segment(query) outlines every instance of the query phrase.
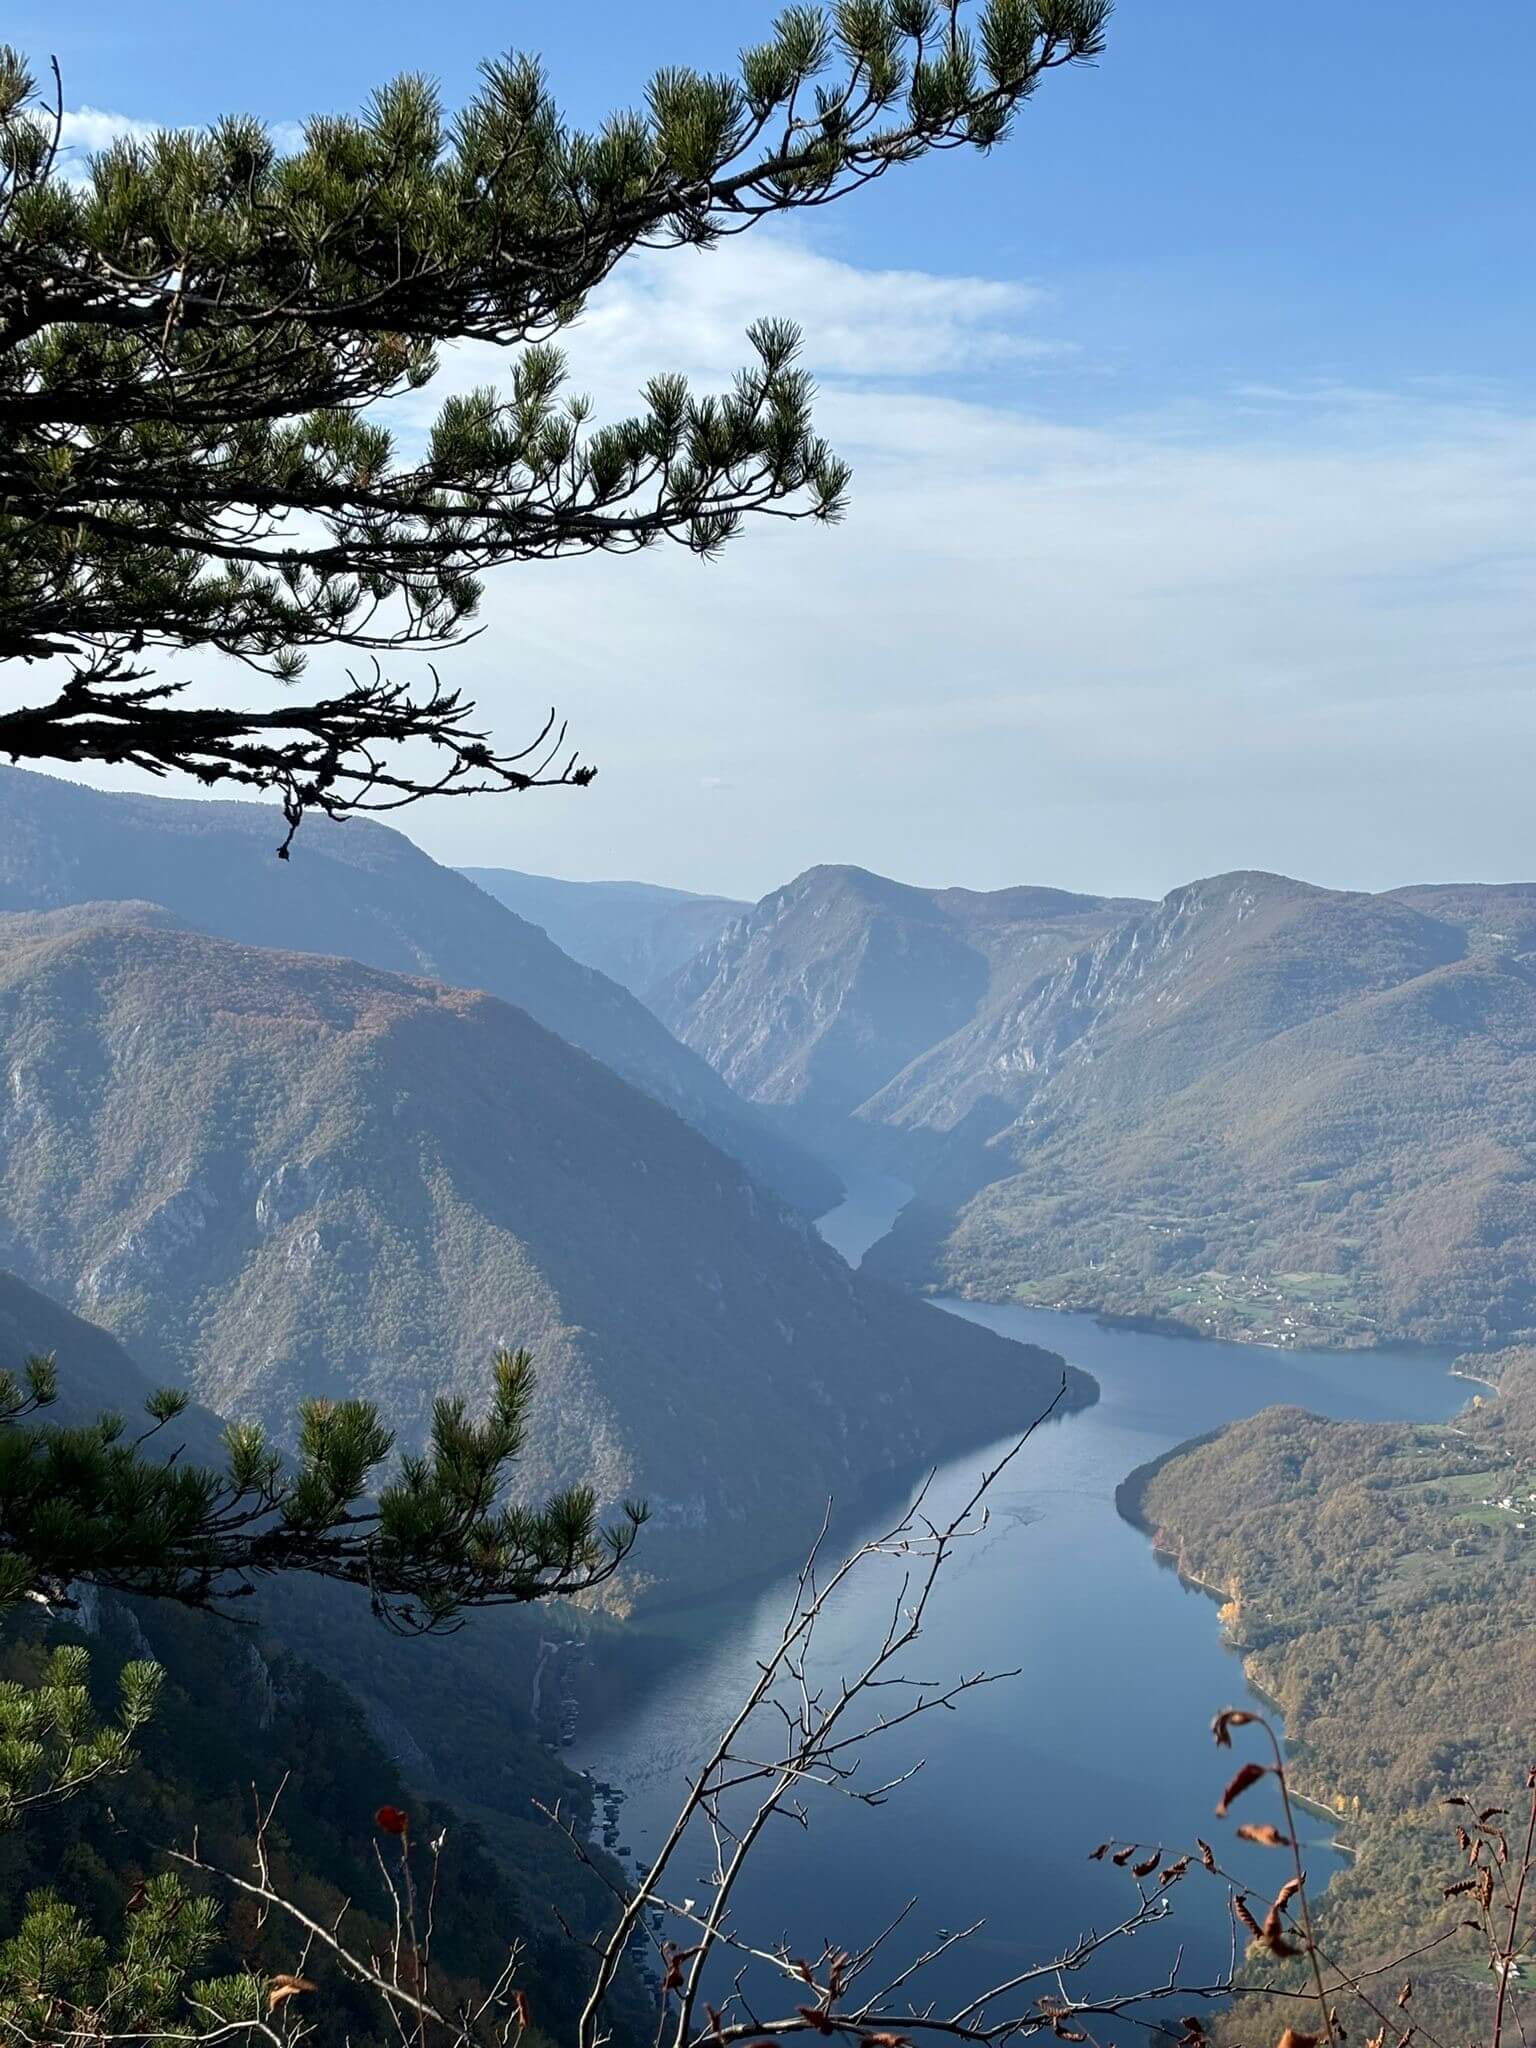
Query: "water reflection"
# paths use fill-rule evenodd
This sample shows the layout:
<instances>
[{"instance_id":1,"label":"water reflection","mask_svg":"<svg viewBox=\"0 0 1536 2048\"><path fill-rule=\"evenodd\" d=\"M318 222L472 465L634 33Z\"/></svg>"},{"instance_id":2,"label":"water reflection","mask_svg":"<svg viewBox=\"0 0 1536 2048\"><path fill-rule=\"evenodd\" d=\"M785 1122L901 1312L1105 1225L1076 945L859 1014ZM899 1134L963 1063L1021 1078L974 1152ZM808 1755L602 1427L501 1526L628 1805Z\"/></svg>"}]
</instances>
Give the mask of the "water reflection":
<instances>
[{"instance_id":1,"label":"water reflection","mask_svg":"<svg viewBox=\"0 0 1536 2048\"><path fill-rule=\"evenodd\" d=\"M786 1821L768 1830L736 1895L736 1923L762 1941L786 1937L795 1953L817 1952L825 1940L857 1949L916 1897L920 1901L901 1931L898 1961L947 1929L984 1919L984 1932L927 1974L925 1997L958 2003L980 1986L1118 1920L1130 1902L1125 1876L1087 1858L1105 1836L1187 1845L1209 1822L1223 1772L1207 1730L1216 1708L1251 1699L1236 1658L1223 1646L1213 1603L1159 1564L1146 1540L1116 1514L1114 1489L1132 1469L1186 1439L1278 1401L1341 1417L1440 1420L1462 1406L1469 1390L1426 1354L1295 1354L1103 1329L1087 1318L953 1301L949 1310L1062 1353L1100 1381L1100 1402L1039 1434L999 1484L987 1533L959 1549L908 1665L937 1680L980 1670L1018 1672L911 1730L889 1735L864 1768L883 1778L923 1758L920 1773L875 1811L830 1793L813 1805L806 1830ZM652 1620L644 1663L658 1675L603 1723L590 1722L571 1758L627 1791L623 1836L642 1859L675 1809L687 1773L731 1714L780 1629L794 1591L788 1580L756 1594ZM1182 1941L1187 1975L1213 1978L1227 1959L1230 1935L1224 1892L1197 1872L1178 1889L1178 1917L1095 1966L1105 1983L1156 1982ZM817 1668L829 1682L856 1664L887 1624L901 1567L881 1558L846 1592L822 1632ZM856 1255L905 1196L897 1184L857 1191L858 1215L829 1219L828 1238ZM933 1482L934 1513L951 1512L1002 1444L947 1464ZM1309 1821L1309 1876L1323 1881L1340 1863L1321 1816ZM1231 1862L1262 1888L1275 1876L1272 1856L1234 1844ZM701 1891L705 1844L678 1882Z\"/></svg>"}]
</instances>

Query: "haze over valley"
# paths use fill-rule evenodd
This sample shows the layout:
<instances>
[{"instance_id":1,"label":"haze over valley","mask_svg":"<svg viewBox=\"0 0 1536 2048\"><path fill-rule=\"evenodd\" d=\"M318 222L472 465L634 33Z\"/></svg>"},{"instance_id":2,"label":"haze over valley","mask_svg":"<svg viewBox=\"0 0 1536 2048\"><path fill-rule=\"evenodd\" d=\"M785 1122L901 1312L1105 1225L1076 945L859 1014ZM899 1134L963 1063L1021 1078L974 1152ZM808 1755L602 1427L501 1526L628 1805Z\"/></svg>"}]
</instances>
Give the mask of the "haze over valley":
<instances>
[{"instance_id":1,"label":"haze over valley","mask_svg":"<svg viewBox=\"0 0 1536 2048\"><path fill-rule=\"evenodd\" d=\"M815 868L737 917L649 994L658 1015L740 1093L833 1164L883 1167L916 1188L911 1206L871 1258L874 1269L903 1286L1151 1319L1204 1333L1282 1344L1444 1343L1471 1349L1526 1339L1536 1318L1536 1210L1530 1206L1536 998L1536 885L1420 885L1372 896L1246 871L1192 882L1155 905L1022 886L992 893L914 888L852 868Z\"/></svg>"},{"instance_id":2,"label":"haze over valley","mask_svg":"<svg viewBox=\"0 0 1536 2048\"><path fill-rule=\"evenodd\" d=\"M222 1416L261 1422L288 1447L297 1403L367 1398L407 1448L422 1444L444 1395L474 1401L497 1346L528 1345L538 1365L519 1482L534 1492L587 1480L606 1514L643 1495L652 1517L605 1606L553 1640L512 1616L464 1633L403 1697L338 1599L261 1610L268 1669L295 1658L351 1691L377 1741L420 1783L475 1814L498 1855L543 1890L546 1849L523 1816L530 1778L582 1808L595 1780L628 1788L631 1833L664 1830L680 1757L700 1747L785 1595L770 1582L808 1543L830 1498L842 1540L940 1460L944 1501L1048 1406L1054 1415L998 1504L1035 1559L1025 1594L1011 1546L956 1606L947 1654L995 1657L997 1620L1045 1639L1097 1616L1074 1682L1110 1696L1129 1639L1175 1632L1180 1678L1155 1725L1162 1805L1114 1792L1094 1824L1157 1833L1202 1795L1202 1712L1231 1654L1203 1605L1168 1608L1147 1542L1121 1518L1150 1459L1160 1500L1177 1484L1179 1442L1281 1400L1356 1420L1447 1417L1467 1398L1448 1363L1494 1377L1529 1339L1536 1217L1526 1206L1536 887L1427 885L1372 897L1250 872L1196 881L1157 904L1046 889L924 889L850 868L814 868L757 904L485 871L471 884L381 826L319 827L277 865L265 807L117 797L6 769L0 887L0 1213L12 1340L79 1359L74 1405L131 1402L149 1374L195 1393L183 1440L215 1447ZM937 1747L912 1815L948 1892L978 1909L1001 1886L1049 1925L1092 1902L1039 1859L974 1863L967 1787L1033 1770L1047 1747L1067 1801L1048 1827L1077 1826L1073 1773L1109 1731L1040 1701ZM832 1826L806 1908L827 1911L868 1854L861 1833ZM1386 1878L1329 1892L1345 1931L1413 1912ZM806 1882L794 1858L766 1854L745 1898L764 1913ZM1216 1967L1226 1920L1199 1905L1179 1936ZM838 1624L850 1647L890 1595L875 1579ZM458 1724L466 1694L490 1714L486 1736ZM1407 1824L1401 1800L1382 1809L1385 1842ZM1247 1344L1170 1344L1167 1330Z\"/></svg>"}]
</instances>

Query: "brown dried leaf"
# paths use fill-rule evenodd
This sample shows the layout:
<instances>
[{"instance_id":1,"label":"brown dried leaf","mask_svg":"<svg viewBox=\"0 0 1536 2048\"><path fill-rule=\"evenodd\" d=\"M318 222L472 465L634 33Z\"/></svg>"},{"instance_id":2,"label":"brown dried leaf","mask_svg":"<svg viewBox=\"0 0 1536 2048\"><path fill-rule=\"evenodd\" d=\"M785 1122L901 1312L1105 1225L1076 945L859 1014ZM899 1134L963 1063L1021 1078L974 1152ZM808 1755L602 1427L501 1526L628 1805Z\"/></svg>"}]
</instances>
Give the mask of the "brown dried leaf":
<instances>
[{"instance_id":1,"label":"brown dried leaf","mask_svg":"<svg viewBox=\"0 0 1536 2048\"><path fill-rule=\"evenodd\" d=\"M1262 1928L1249 1908L1244 1895L1234 1893L1231 1901L1233 1914L1250 1933L1255 1940L1262 1939Z\"/></svg>"},{"instance_id":2,"label":"brown dried leaf","mask_svg":"<svg viewBox=\"0 0 1536 2048\"><path fill-rule=\"evenodd\" d=\"M1288 1848L1293 1846L1290 1838L1284 1835L1271 1823L1240 1825L1236 1831L1238 1838L1250 1841L1260 1845L1279 1848Z\"/></svg>"},{"instance_id":3,"label":"brown dried leaf","mask_svg":"<svg viewBox=\"0 0 1536 2048\"><path fill-rule=\"evenodd\" d=\"M1132 1875L1139 1879L1151 1875L1161 1861L1161 1849L1156 1849L1146 1858L1132 1866Z\"/></svg>"},{"instance_id":4,"label":"brown dried leaf","mask_svg":"<svg viewBox=\"0 0 1536 2048\"><path fill-rule=\"evenodd\" d=\"M1396 2003L1399 2008L1406 2007L1413 1995L1413 1981L1411 1977L1405 1980L1397 1998Z\"/></svg>"},{"instance_id":5,"label":"brown dried leaf","mask_svg":"<svg viewBox=\"0 0 1536 2048\"><path fill-rule=\"evenodd\" d=\"M1242 1765L1223 1791L1219 1804L1215 1810L1218 1817L1225 1817L1229 1807L1241 1794L1269 1774L1271 1768L1251 1761Z\"/></svg>"},{"instance_id":6,"label":"brown dried leaf","mask_svg":"<svg viewBox=\"0 0 1536 2048\"><path fill-rule=\"evenodd\" d=\"M1251 1724L1257 1717L1249 1711L1231 1708L1218 1712L1212 1723L1213 1738L1218 1746L1231 1747L1230 1728Z\"/></svg>"},{"instance_id":7,"label":"brown dried leaf","mask_svg":"<svg viewBox=\"0 0 1536 2048\"><path fill-rule=\"evenodd\" d=\"M1096 1848L1089 1853L1088 1860L1101 1861L1113 1845L1112 1840L1100 1843Z\"/></svg>"},{"instance_id":8,"label":"brown dried leaf","mask_svg":"<svg viewBox=\"0 0 1536 2048\"><path fill-rule=\"evenodd\" d=\"M1280 2036L1278 2048L1318 2048L1322 2035L1308 2035L1287 2027Z\"/></svg>"},{"instance_id":9,"label":"brown dried leaf","mask_svg":"<svg viewBox=\"0 0 1536 2048\"><path fill-rule=\"evenodd\" d=\"M1202 1838L1197 1837L1196 1842L1202 1864L1207 1871L1214 1871L1216 1864L1214 1853L1209 1844Z\"/></svg>"},{"instance_id":10,"label":"brown dried leaf","mask_svg":"<svg viewBox=\"0 0 1536 2048\"><path fill-rule=\"evenodd\" d=\"M317 1988L314 1982L304 1977L285 1973L277 1973L269 1981L266 2008L269 2014L281 2007L294 1996L314 1992Z\"/></svg>"},{"instance_id":11,"label":"brown dried leaf","mask_svg":"<svg viewBox=\"0 0 1536 2048\"><path fill-rule=\"evenodd\" d=\"M515 1989L512 1994L513 2003L516 2020L520 2029L529 2029L533 2023L531 2008L527 1993L520 1989Z\"/></svg>"},{"instance_id":12,"label":"brown dried leaf","mask_svg":"<svg viewBox=\"0 0 1536 2048\"><path fill-rule=\"evenodd\" d=\"M1139 1845L1135 1843L1131 1843L1113 1855L1111 1860L1118 1867L1124 1867L1135 1853Z\"/></svg>"},{"instance_id":13,"label":"brown dried leaf","mask_svg":"<svg viewBox=\"0 0 1536 2048\"><path fill-rule=\"evenodd\" d=\"M1303 1952L1286 1938L1280 1913L1273 1906L1266 1916L1260 1935L1261 1943L1269 1953L1277 1957L1294 1958Z\"/></svg>"},{"instance_id":14,"label":"brown dried leaf","mask_svg":"<svg viewBox=\"0 0 1536 2048\"><path fill-rule=\"evenodd\" d=\"M1164 1868L1159 1877L1159 1889L1163 1888L1178 1881L1186 1874L1191 1858L1186 1854Z\"/></svg>"},{"instance_id":15,"label":"brown dried leaf","mask_svg":"<svg viewBox=\"0 0 1536 2048\"><path fill-rule=\"evenodd\" d=\"M1465 1879L1457 1882L1443 1888L1442 1896L1447 1899L1472 1893L1478 1889L1478 1880L1472 1879Z\"/></svg>"},{"instance_id":16,"label":"brown dried leaf","mask_svg":"<svg viewBox=\"0 0 1536 2048\"><path fill-rule=\"evenodd\" d=\"M832 2035L836 2030L834 2024L823 2009L818 2007L798 2006L795 2011L816 2032L825 2035Z\"/></svg>"},{"instance_id":17,"label":"brown dried leaf","mask_svg":"<svg viewBox=\"0 0 1536 2048\"><path fill-rule=\"evenodd\" d=\"M661 1952L666 1967L660 1988L663 1995L683 1985L683 1965L702 1953L702 1945L680 1948L669 1942L663 1942Z\"/></svg>"}]
</instances>

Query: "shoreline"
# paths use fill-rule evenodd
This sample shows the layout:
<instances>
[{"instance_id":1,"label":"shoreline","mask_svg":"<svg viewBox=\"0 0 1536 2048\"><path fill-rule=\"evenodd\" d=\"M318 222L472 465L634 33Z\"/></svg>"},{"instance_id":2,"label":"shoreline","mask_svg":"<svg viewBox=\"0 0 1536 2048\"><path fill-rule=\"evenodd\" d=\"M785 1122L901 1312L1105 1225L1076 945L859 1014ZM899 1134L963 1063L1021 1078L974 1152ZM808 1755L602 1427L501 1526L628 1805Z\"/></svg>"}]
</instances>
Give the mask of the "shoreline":
<instances>
[{"instance_id":1,"label":"shoreline","mask_svg":"<svg viewBox=\"0 0 1536 2048\"><path fill-rule=\"evenodd\" d=\"M1466 1381L1474 1385L1486 1388L1490 1391L1496 1393L1500 1391L1498 1383L1486 1379L1452 1364L1449 1370L1450 1376Z\"/></svg>"},{"instance_id":2,"label":"shoreline","mask_svg":"<svg viewBox=\"0 0 1536 2048\"><path fill-rule=\"evenodd\" d=\"M1144 1491L1159 1471L1185 1453L1215 1441L1224 1431L1217 1429L1186 1440L1131 1470L1115 1489L1115 1506L1122 1519L1146 1538L1154 1556L1176 1572L1181 1582L1217 1603L1225 1604L1233 1598L1230 1590L1203 1579L1186 1568L1178 1553L1158 1541L1158 1532L1143 1513ZM1279 1717L1284 1737L1284 1708L1253 1675L1246 1650L1229 1640L1218 1621L1218 1629L1224 1643L1238 1661L1245 1685ZM1288 1740L1281 1739L1287 1767L1287 1788L1292 1799L1309 1811L1336 1825L1343 1816L1325 1800L1301 1791L1290 1780L1291 1755ZM1327 1846L1356 1862L1364 1853L1362 1847L1331 1835Z\"/></svg>"},{"instance_id":3,"label":"shoreline","mask_svg":"<svg viewBox=\"0 0 1536 2048\"><path fill-rule=\"evenodd\" d=\"M1459 1340L1422 1340L1404 1337L1330 1340L1323 1333L1307 1334L1304 1341L1287 1342L1246 1335L1241 1329L1202 1329L1179 1318L1154 1311L1116 1311L1092 1304L1027 1300L1014 1295L1001 1298L953 1284L936 1282L908 1287L918 1297L939 1303L946 1298L986 1306L1089 1319L1102 1329L1196 1344L1229 1344L1249 1350L1270 1350L1284 1357L1310 1352L1341 1358L1353 1355L1435 1357L1443 1354L1447 1360L1466 1355ZM1497 1385L1447 1363L1447 1373L1487 1386Z\"/></svg>"}]
</instances>

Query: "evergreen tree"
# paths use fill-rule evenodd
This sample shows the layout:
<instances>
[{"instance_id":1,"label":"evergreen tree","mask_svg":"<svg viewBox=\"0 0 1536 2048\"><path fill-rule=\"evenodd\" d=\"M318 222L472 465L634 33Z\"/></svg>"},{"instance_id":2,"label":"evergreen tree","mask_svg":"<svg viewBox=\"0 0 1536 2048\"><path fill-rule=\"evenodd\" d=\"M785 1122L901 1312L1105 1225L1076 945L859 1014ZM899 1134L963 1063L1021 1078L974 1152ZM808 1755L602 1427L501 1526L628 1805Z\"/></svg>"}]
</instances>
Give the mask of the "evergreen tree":
<instances>
[{"instance_id":1,"label":"evergreen tree","mask_svg":"<svg viewBox=\"0 0 1536 2048\"><path fill-rule=\"evenodd\" d=\"M504 1499L507 1466L521 1448L533 1377L529 1353L497 1353L488 1414L476 1421L458 1399L437 1400L427 1452L402 1458L372 1499L368 1493L393 1444L367 1401L303 1402L297 1457L285 1461L253 1424L228 1427L224 1470L188 1463L157 1440L188 1407L184 1392L160 1389L146 1400L147 1427L131 1439L117 1414L68 1428L41 1418L58 1396L54 1360L30 1357L19 1373L0 1371L0 1619L29 1602L67 1612L84 1586L166 1599L195 1608L225 1608L271 1575L300 1572L366 1587L376 1614L397 1628L424 1632L452 1627L465 1609L551 1598L600 1585L628 1556L646 1512L632 1503L619 1524L600 1530L590 1488L570 1488L534 1509ZM299 1980L251 1974L194 1981L218 1931L214 1902L167 1873L150 1880L116 1943L101 1937L73 1903L48 1890L31 1895L14 1937L0 1945L0 2034L22 2042L79 2043L143 2034L192 2039L257 2028ZM163 1674L153 1661L131 1660L118 1672L116 1714L104 1721L92 1708L87 1651L69 1644L49 1653L35 1682L0 1680L0 1831L133 1765L134 1737L154 1712Z\"/></svg>"},{"instance_id":2,"label":"evergreen tree","mask_svg":"<svg viewBox=\"0 0 1536 2048\"><path fill-rule=\"evenodd\" d=\"M643 1505L630 1503L621 1522L601 1530L592 1489L572 1486L534 1509L503 1498L508 1465L522 1447L534 1373L528 1352L498 1352L488 1412L476 1421L457 1398L436 1399L427 1451L403 1457L374 1498L368 1493L394 1442L367 1400L303 1401L297 1458L286 1461L256 1424L232 1424L225 1430L226 1464L222 1472L145 1449L189 1404L181 1390L159 1389L146 1402L150 1426L131 1440L117 1414L72 1428L37 1420L57 1396L54 1362L34 1356L19 1375L0 1371L0 1611L24 1599L66 1605L76 1584L213 1608L237 1599L274 1574L298 1572L366 1587L377 1615L404 1630L431 1631L451 1626L464 1609L522 1603L589 1590L618 1570L646 1517Z\"/></svg>"},{"instance_id":3,"label":"evergreen tree","mask_svg":"<svg viewBox=\"0 0 1536 2048\"><path fill-rule=\"evenodd\" d=\"M43 103L21 54L0 51L0 661L47 664L45 685L0 712L0 753L33 760L122 762L280 793L291 834L304 812L391 808L425 795L589 781L552 719L529 746L500 751L458 692L387 675L381 656L446 647L472 630L482 573L500 564L634 551L666 539L711 556L755 513L830 521L844 509L849 473L815 432L794 329L769 320L750 331L751 361L725 396L699 396L673 375L651 381L633 418L594 426L587 401L570 394L554 338L634 248L701 247L771 216L825 205L937 150L993 147L1047 74L1099 53L1110 0L844 0L788 7L730 77L660 69L639 108L583 133L564 122L538 64L515 55L485 65L478 95L451 120L426 79L397 78L356 118L313 118L290 156L251 118L118 143L93 158L85 184L59 175L61 101ZM380 408L432 380L444 349L467 340L508 351L508 382L445 401L421 449L400 447ZM218 650L287 685L266 708L200 707L155 660L188 649ZM326 694L295 687L315 649L354 650L365 670Z\"/></svg>"}]
</instances>

